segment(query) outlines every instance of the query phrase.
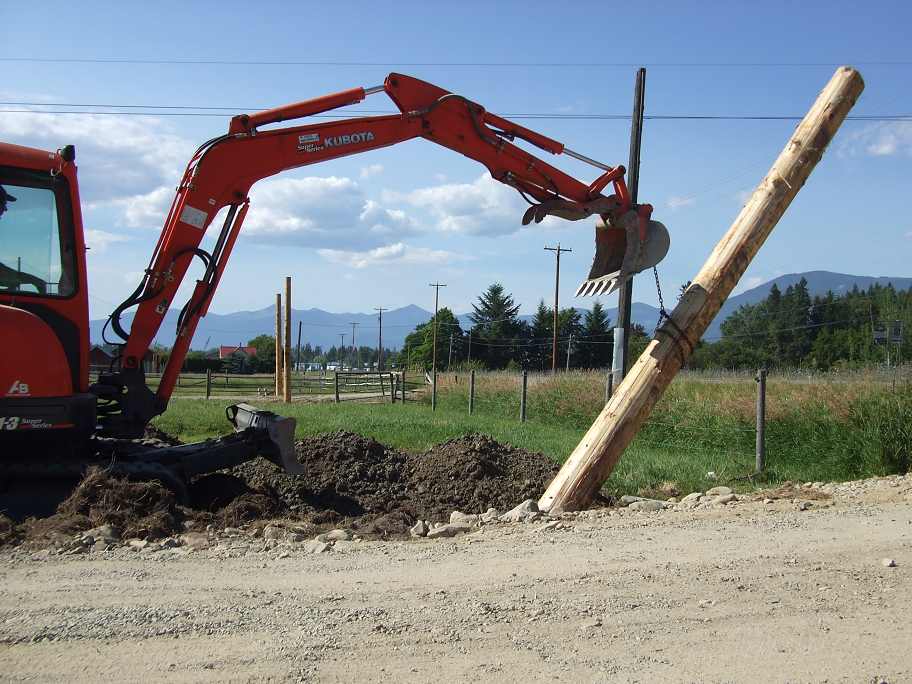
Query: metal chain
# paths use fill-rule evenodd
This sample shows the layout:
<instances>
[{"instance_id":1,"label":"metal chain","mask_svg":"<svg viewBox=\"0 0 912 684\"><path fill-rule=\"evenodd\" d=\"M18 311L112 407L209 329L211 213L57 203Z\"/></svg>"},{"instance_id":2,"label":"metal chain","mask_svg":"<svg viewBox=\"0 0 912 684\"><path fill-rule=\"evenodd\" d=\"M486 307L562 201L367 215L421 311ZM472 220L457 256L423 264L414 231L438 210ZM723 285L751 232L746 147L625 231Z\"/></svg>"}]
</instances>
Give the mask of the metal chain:
<instances>
[{"instance_id":1,"label":"metal chain","mask_svg":"<svg viewBox=\"0 0 912 684\"><path fill-rule=\"evenodd\" d=\"M664 319L669 317L664 305L663 296L658 273L656 266L653 266L653 270L659 303L659 317L655 329L656 331L660 327Z\"/></svg>"}]
</instances>

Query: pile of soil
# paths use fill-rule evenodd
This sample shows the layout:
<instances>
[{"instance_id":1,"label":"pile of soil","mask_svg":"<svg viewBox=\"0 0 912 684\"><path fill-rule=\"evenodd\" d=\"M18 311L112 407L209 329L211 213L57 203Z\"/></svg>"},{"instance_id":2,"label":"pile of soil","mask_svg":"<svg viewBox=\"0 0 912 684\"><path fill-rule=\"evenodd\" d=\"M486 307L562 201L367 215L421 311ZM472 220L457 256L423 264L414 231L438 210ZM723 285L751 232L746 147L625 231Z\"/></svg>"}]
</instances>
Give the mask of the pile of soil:
<instances>
[{"instance_id":1,"label":"pile of soil","mask_svg":"<svg viewBox=\"0 0 912 684\"><path fill-rule=\"evenodd\" d=\"M287 508L317 524L344 521L366 533L387 534L401 533L417 520L446 520L454 509L475 514L491 508L507 509L528 498L537 498L557 471L556 465L544 455L501 444L486 435L472 434L437 445L422 454L410 454L390 448L370 438L348 432L341 431L296 442L296 452L305 469L302 475L290 476L271 463L258 459L230 471L250 486L274 490Z\"/></svg>"},{"instance_id":2,"label":"pile of soil","mask_svg":"<svg viewBox=\"0 0 912 684\"><path fill-rule=\"evenodd\" d=\"M120 530L124 538L160 538L181 532L184 515L178 507L175 494L157 482L138 482L110 476L105 470L92 467L69 497L59 505L55 514L47 518L29 519L22 526L26 537L30 539L53 538L59 536L71 536L75 533L107 524Z\"/></svg>"},{"instance_id":3,"label":"pile of soil","mask_svg":"<svg viewBox=\"0 0 912 684\"><path fill-rule=\"evenodd\" d=\"M320 512L327 511L327 522L336 517L358 517L368 514L378 515L394 510L409 498L405 474L407 455L384 445L371 438L348 432L341 431L332 434L308 438L295 444L298 460L304 465L304 474L297 476L288 475L281 468L261 459L249 462L232 469L232 474L240 478L249 486L274 490L288 510L319 517Z\"/></svg>"},{"instance_id":4,"label":"pile of soil","mask_svg":"<svg viewBox=\"0 0 912 684\"><path fill-rule=\"evenodd\" d=\"M17 524L0 518L0 544L67 537L106 523L119 529L124 540L134 537L156 539L207 526L228 527L280 517L294 517L318 526L351 526L364 535L399 536L418 520L445 521L453 510L479 514L492 507L503 511L528 498L537 498L558 470L552 461L543 455L504 445L485 435L472 434L437 445L418 455L399 451L362 435L342 431L297 441L296 452L305 472L294 477L270 462L259 458L229 470L200 477L189 486L190 508L180 506L174 493L156 481L137 482L115 477L100 468L92 468L54 515ZM176 443L169 435L156 431L145 434L147 440L163 443Z\"/></svg>"},{"instance_id":5,"label":"pile of soil","mask_svg":"<svg viewBox=\"0 0 912 684\"><path fill-rule=\"evenodd\" d=\"M415 501L420 503L422 515L425 519L436 519L449 516L450 511L457 510L467 513L482 513L491 507L501 510L509 509L526 499L538 499L558 470L556 464L546 456L500 443L490 437L480 434L470 434L435 446L424 453L410 457L408 476Z\"/></svg>"}]
</instances>

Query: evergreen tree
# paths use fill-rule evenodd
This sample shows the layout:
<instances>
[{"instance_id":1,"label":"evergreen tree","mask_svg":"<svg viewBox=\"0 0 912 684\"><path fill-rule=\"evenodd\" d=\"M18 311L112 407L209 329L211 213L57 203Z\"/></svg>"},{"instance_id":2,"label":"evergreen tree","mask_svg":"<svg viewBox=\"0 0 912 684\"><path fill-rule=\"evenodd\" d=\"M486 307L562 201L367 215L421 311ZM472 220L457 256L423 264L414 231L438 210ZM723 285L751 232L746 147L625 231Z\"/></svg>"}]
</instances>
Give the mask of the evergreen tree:
<instances>
[{"instance_id":1,"label":"evergreen tree","mask_svg":"<svg viewBox=\"0 0 912 684\"><path fill-rule=\"evenodd\" d=\"M484 361L488 368L504 368L511 359L524 366L529 363L528 352L530 348L528 343L529 327L517 318L519 307L501 283L493 283L478 299L477 304L473 304L473 313L469 315L472 322L473 348L477 340L478 350L477 358Z\"/></svg>"},{"instance_id":2,"label":"evergreen tree","mask_svg":"<svg viewBox=\"0 0 912 684\"><path fill-rule=\"evenodd\" d=\"M611 323L600 301L595 301L591 310L587 312L584 318L581 349L582 365L588 368L601 368L610 365L613 351Z\"/></svg>"}]
</instances>

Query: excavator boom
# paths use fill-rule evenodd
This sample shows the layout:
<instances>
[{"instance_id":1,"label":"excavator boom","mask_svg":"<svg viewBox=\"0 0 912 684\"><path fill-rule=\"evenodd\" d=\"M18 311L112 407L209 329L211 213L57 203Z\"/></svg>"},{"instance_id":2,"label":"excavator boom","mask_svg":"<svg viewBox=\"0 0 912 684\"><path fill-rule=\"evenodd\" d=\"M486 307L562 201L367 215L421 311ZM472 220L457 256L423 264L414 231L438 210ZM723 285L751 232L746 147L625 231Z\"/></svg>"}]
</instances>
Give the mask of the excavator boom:
<instances>
[{"instance_id":1,"label":"excavator boom","mask_svg":"<svg viewBox=\"0 0 912 684\"><path fill-rule=\"evenodd\" d=\"M650 205L632 208L622 166L611 167L568 149L560 142L487 111L479 104L415 78L392 72L381 87L357 88L232 119L227 133L203 144L188 163L149 266L138 288L111 314L112 329L124 339L119 370L103 377L93 389L115 407L101 418L110 434L135 434L149 419L165 410L200 317L205 315L248 210L250 187L258 180L288 170L388 146L420 137L453 150L483 164L495 179L515 188L531 204L521 222L539 222L550 215L574 221L596 215L615 241L602 241L623 260L629 236L645 237L650 225ZM206 269L179 315L175 343L156 393L147 389L140 365L194 257L200 257ZM401 111L395 115L361 117L282 128L262 127L351 105L383 90ZM518 139L553 154L566 154L598 168L602 173L591 183L585 184L514 144ZM199 248L202 237L217 213L228 208L214 248L209 253ZM119 316L131 306L138 306L130 331L121 328ZM637 264L630 262L616 268L613 276L630 275ZM590 278L607 275L594 265ZM612 194L602 194L611 185Z\"/></svg>"}]
</instances>

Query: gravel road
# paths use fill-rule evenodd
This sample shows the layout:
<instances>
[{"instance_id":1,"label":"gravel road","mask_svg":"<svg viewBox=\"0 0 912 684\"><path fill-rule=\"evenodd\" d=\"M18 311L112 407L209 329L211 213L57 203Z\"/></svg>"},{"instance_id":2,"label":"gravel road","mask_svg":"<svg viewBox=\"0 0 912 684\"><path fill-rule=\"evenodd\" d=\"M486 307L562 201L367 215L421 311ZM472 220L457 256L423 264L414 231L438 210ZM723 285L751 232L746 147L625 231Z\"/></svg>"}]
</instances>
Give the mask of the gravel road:
<instances>
[{"instance_id":1,"label":"gravel road","mask_svg":"<svg viewBox=\"0 0 912 684\"><path fill-rule=\"evenodd\" d=\"M829 487L834 499L753 501L699 509L650 512L610 509L527 523L495 524L451 538L404 541L340 541L318 554L308 542L280 541L270 545L244 532L212 539L209 547L134 551L124 547L77 556L17 549L0 551L0 673L8 681L439 681L642 681L905 682L912 678L912 475Z\"/></svg>"}]
</instances>

